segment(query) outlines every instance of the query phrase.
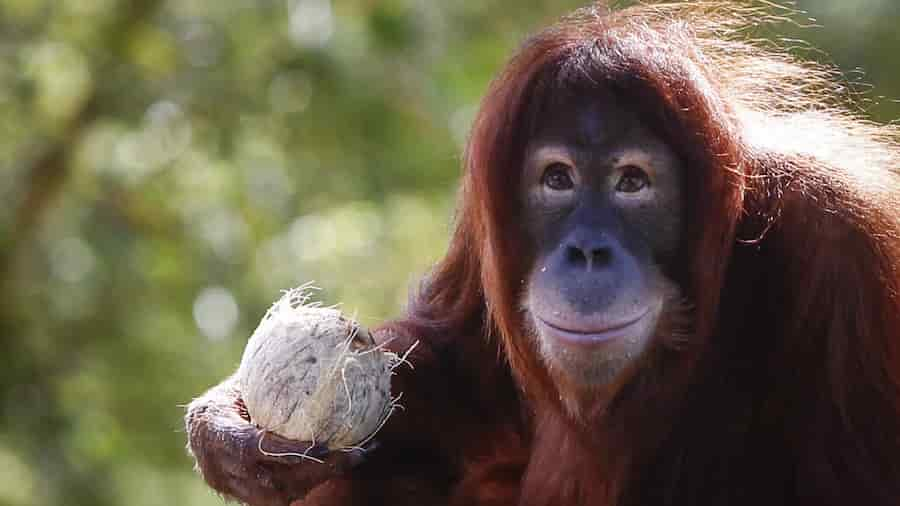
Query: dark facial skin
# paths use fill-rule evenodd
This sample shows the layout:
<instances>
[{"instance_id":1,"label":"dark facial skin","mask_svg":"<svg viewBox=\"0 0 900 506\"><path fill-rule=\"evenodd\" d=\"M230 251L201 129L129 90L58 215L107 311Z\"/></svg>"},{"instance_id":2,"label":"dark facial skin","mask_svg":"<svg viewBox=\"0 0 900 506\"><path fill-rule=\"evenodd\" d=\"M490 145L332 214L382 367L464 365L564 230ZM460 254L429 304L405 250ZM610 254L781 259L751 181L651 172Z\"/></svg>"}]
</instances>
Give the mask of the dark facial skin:
<instances>
[{"instance_id":1,"label":"dark facial skin","mask_svg":"<svg viewBox=\"0 0 900 506\"><path fill-rule=\"evenodd\" d=\"M595 389L610 383L647 348L662 317L678 300L677 286L663 275L660 266L677 251L682 233L682 165L677 155L614 96L599 94L590 100L558 105L543 121L527 150L521 189L524 212L535 257L523 303L542 357L553 376L584 389Z\"/></svg>"}]
</instances>

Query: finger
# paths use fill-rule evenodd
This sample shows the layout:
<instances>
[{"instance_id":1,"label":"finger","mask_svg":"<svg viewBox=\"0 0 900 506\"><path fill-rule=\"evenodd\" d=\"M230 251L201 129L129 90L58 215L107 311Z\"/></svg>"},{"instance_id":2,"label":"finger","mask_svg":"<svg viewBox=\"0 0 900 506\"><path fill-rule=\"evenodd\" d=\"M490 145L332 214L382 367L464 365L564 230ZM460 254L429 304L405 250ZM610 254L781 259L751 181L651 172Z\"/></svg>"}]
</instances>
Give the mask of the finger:
<instances>
[{"instance_id":1,"label":"finger","mask_svg":"<svg viewBox=\"0 0 900 506\"><path fill-rule=\"evenodd\" d=\"M354 468L363 463L373 448L367 447L365 448L356 448L334 452L325 460L337 471L344 472Z\"/></svg>"},{"instance_id":2,"label":"finger","mask_svg":"<svg viewBox=\"0 0 900 506\"><path fill-rule=\"evenodd\" d=\"M338 474L331 465L323 463L310 462L296 466L279 466L273 470L274 477L275 481L281 485L284 490L285 495L292 498L303 497L313 488L331 479L335 478Z\"/></svg>"},{"instance_id":3,"label":"finger","mask_svg":"<svg viewBox=\"0 0 900 506\"><path fill-rule=\"evenodd\" d=\"M284 506L288 504L289 500L283 491L276 489L271 475L262 470L257 470L255 480L245 476L231 476L228 481L229 494L242 502L256 506Z\"/></svg>"},{"instance_id":4,"label":"finger","mask_svg":"<svg viewBox=\"0 0 900 506\"><path fill-rule=\"evenodd\" d=\"M251 426L246 428L225 430L217 432L215 436L207 440L205 447L206 452L213 461L223 468L226 472L236 476L243 476L249 473L246 469L257 466L260 460L257 456L259 452L258 449L259 431Z\"/></svg>"},{"instance_id":5,"label":"finger","mask_svg":"<svg viewBox=\"0 0 900 506\"><path fill-rule=\"evenodd\" d=\"M306 466L292 466L289 471L298 477L312 478L314 482L323 480L321 479L330 478L348 472L365 462L370 454L371 448L359 448L330 451L322 460L322 464L311 463Z\"/></svg>"},{"instance_id":6,"label":"finger","mask_svg":"<svg viewBox=\"0 0 900 506\"><path fill-rule=\"evenodd\" d=\"M330 452L327 447L308 442L297 441L288 439L268 431L260 430L257 434L257 444L253 452L258 461L285 464L297 464L305 461L320 462L328 456Z\"/></svg>"},{"instance_id":7,"label":"finger","mask_svg":"<svg viewBox=\"0 0 900 506\"><path fill-rule=\"evenodd\" d=\"M230 456L229 456L213 462L201 462L201 470L203 477L210 486L217 491L227 496L235 498L242 502L256 506L282 506L286 503L276 489L272 475L265 470L257 469L258 466L253 466L252 470Z\"/></svg>"},{"instance_id":8,"label":"finger","mask_svg":"<svg viewBox=\"0 0 900 506\"><path fill-rule=\"evenodd\" d=\"M334 470L341 472L354 468L366 460L369 455L378 448L379 443L373 440L362 447L357 447L342 449L331 449L323 445L312 445L312 443L291 441L277 436L272 440L274 444L270 445L268 438L275 435L266 435L263 451L269 454L263 454L261 458L268 462L273 462L281 464L295 464L307 461L326 464ZM279 453L271 450L270 446L279 449L287 450Z\"/></svg>"}]
</instances>

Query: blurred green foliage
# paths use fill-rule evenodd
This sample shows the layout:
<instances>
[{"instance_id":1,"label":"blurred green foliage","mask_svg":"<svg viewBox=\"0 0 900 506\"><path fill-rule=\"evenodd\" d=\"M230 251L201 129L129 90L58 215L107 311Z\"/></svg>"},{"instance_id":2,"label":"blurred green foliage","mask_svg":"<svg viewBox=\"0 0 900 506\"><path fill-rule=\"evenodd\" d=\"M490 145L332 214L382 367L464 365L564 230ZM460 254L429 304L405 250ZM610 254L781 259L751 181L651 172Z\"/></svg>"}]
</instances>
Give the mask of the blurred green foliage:
<instances>
[{"instance_id":1,"label":"blurred green foliage","mask_svg":"<svg viewBox=\"0 0 900 506\"><path fill-rule=\"evenodd\" d=\"M450 228L461 148L477 103L491 77L525 35L582 3L571 0L499 0L444 2L421 0L0 0L0 202L0 338L6 358L0 372L0 505L152 505L221 503L193 472L184 448L181 406L235 369L246 339L278 291L312 279L324 288L323 301L338 302L369 325L397 314L411 285L444 250ZM809 0L800 4L824 29L786 28L784 35L809 40L825 53L798 49L845 69L848 80L874 84L865 104L873 118L886 122L900 117L899 105L878 95L899 97L900 6L893 0Z\"/></svg>"}]
</instances>

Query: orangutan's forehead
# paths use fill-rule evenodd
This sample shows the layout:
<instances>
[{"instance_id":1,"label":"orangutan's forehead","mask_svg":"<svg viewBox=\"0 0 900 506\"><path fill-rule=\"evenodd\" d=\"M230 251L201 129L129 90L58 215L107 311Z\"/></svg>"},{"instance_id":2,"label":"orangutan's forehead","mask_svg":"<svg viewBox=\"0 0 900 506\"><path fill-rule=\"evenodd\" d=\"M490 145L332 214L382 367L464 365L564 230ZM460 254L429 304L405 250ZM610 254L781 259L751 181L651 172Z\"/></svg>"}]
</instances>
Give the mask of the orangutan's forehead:
<instances>
[{"instance_id":1,"label":"orangutan's forehead","mask_svg":"<svg viewBox=\"0 0 900 506\"><path fill-rule=\"evenodd\" d=\"M544 108L544 117L540 118L534 141L541 143L563 143L587 150L616 143L632 131L639 122L638 114L631 111L623 101L611 94L597 93L596 95L555 101Z\"/></svg>"}]
</instances>

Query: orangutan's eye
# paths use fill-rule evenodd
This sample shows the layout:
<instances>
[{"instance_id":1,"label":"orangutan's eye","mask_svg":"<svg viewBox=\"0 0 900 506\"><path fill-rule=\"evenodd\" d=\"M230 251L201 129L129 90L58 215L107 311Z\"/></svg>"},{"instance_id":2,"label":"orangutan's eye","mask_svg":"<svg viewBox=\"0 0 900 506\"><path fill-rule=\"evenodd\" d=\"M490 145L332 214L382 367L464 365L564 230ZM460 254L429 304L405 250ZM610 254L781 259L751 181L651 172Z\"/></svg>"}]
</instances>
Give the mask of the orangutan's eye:
<instances>
[{"instance_id":1,"label":"orangutan's eye","mask_svg":"<svg viewBox=\"0 0 900 506\"><path fill-rule=\"evenodd\" d=\"M557 162L551 164L545 169L541 179L541 184L551 190L560 192L574 189L574 183L571 174L571 168L565 164Z\"/></svg>"},{"instance_id":2,"label":"orangutan's eye","mask_svg":"<svg viewBox=\"0 0 900 506\"><path fill-rule=\"evenodd\" d=\"M635 193L640 191L650 185L649 177L645 171L636 166L627 166L622 169L620 178L615 188L617 192L628 193Z\"/></svg>"}]
</instances>

